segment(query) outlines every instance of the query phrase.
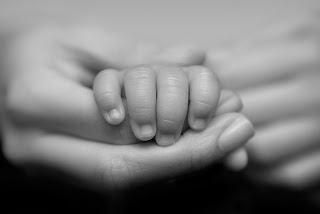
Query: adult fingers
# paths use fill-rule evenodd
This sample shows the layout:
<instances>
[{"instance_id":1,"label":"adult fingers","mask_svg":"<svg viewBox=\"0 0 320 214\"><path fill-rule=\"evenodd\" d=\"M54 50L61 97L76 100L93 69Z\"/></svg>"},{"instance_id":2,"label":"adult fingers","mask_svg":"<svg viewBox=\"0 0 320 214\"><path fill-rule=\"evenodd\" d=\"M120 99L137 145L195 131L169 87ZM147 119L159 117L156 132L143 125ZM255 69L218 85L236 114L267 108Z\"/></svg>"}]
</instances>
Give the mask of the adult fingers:
<instances>
[{"instance_id":1,"label":"adult fingers","mask_svg":"<svg viewBox=\"0 0 320 214\"><path fill-rule=\"evenodd\" d=\"M125 112L122 100L121 94L123 83L122 77L120 77L121 74L117 71L112 69L108 69L100 72L96 77L93 86L94 97L103 117L105 118L107 122L113 125L118 125L124 120L125 116Z\"/></svg>"},{"instance_id":2,"label":"adult fingers","mask_svg":"<svg viewBox=\"0 0 320 214\"><path fill-rule=\"evenodd\" d=\"M234 171L238 171L243 169L247 166L248 160L248 154L245 148L243 147L237 149L228 155L224 160L225 165L230 169Z\"/></svg>"},{"instance_id":3,"label":"adult fingers","mask_svg":"<svg viewBox=\"0 0 320 214\"><path fill-rule=\"evenodd\" d=\"M232 91L223 89L222 88L219 102L215 116L232 112L239 112L242 108L243 107L242 102L239 95ZM224 159L224 164L230 169L234 171L238 171L243 169L247 166L248 160L248 155L246 149L243 147L230 152Z\"/></svg>"},{"instance_id":4,"label":"adult fingers","mask_svg":"<svg viewBox=\"0 0 320 214\"><path fill-rule=\"evenodd\" d=\"M215 116L232 112L239 112L242 108L243 107L242 102L239 95L232 91L223 89L222 88L219 102ZM235 149L237 150L232 151L224 158L224 162L225 166L234 171L238 171L243 169L247 166L248 160L248 155L246 149L243 147L239 148Z\"/></svg>"},{"instance_id":5,"label":"adult fingers","mask_svg":"<svg viewBox=\"0 0 320 214\"><path fill-rule=\"evenodd\" d=\"M187 113L188 108L189 88L188 79L186 74L181 68L177 67L158 67L157 70L157 129L156 140L159 145L164 146L172 145L178 138L180 136Z\"/></svg>"},{"instance_id":6,"label":"adult fingers","mask_svg":"<svg viewBox=\"0 0 320 214\"><path fill-rule=\"evenodd\" d=\"M242 41L242 45L267 45L273 42L281 42L285 41L298 39L299 40L303 39L307 39L311 37L317 37L319 34L319 19L320 17L318 13L312 13L308 12L306 15L306 13L294 14L294 16L290 13L289 17L285 17L280 21L278 21L271 26L262 31L258 32L257 34L253 34L252 36L244 41Z\"/></svg>"},{"instance_id":7,"label":"adult fingers","mask_svg":"<svg viewBox=\"0 0 320 214\"><path fill-rule=\"evenodd\" d=\"M299 118L294 118L269 124L269 125L258 128L256 135L247 145L248 150L250 159L253 164L258 165L270 165L289 159L298 155L304 153L314 150L315 148L319 148L320 130L320 117L317 115L311 115Z\"/></svg>"},{"instance_id":8,"label":"adult fingers","mask_svg":"<svg viewBox=\"0 0 320 214\"><path fill-rule=\"evenodd\" d=\"M188 113L188 122L190 127L195 130L203 130L207 125L209 121L215 112L216 111L220 96L220 85L218 80L215 74L211 71L204 67L198 66L192 66L187 68L186 67L190 84L189 91L190 96L189 99L190 101Z\"/></svg>"},{"instance_id":9,"label":"adult fingers","mask_svg":"<svg viewBox=\"0 0 320 214\"><path fill-rule=\"evenodd\" d=\"M228 152L244 144L253 135L253 128L250 122L241 115L236 113L218 116L214 119L206 130L199 132L189 131L184 134L175 145L168 147L161 147L152 143L139 144L119 146L99 143L64 135L33 132L27 129L18 133L6 132L6 155L14 162L18 164L35 163L47 168L58 170L73 176L78 180L97 186L99 190L122 188L142 183L175 177L197 170L201 169L211 164ZM16 146L22 142L24 150Z\"/></svg>"},{"instance_id":10,"label":"adult fingers","mask_svg":"<svg viewBox=\"0 0 320 214\"><path fill-rule=\"evenodd\" d=\"M267 85L239 92L245 107L243 112L256 124L279 120L297 115L306 114L310 112L315 111L319 108L320 100L319 94L315 92L320 90L319 82L320 78L320 72L309 72L288 80L286 81L282 81Z\"/></svg>"},{"instance_id":11,"label":"adult fingers","mask_svg":"<svg viewBox=\"0 0 320 214\"><path fill-rule=\"evenodd\" d=\"M227 88L240 89L251 87L273 81L286 78L298 73L313 70L318 67L319 51L318 45L313 41L305 41L301 41L274 43L264 46L259 46L246 49L232 50L230 54L227 54L223 57L217 57L217 54L213 51L212 53L208 53L205 64L207 66L216 72L222 85Z\"/></svg>"},{"instance_id":12,"label":"adult fingers","mask_svg":"<svg viewBox=\"0 0 320 214\"><path fill-rule=\"evenodd\" d=\"M137 138L141 140L149 140L155 136L156 130L156 121L157 89L157 79L155 71L151 67L147 66L139 66L132 69L127 70L124 75L124 85L130 119L131 126L134 133Z\"/></svg>"},{"instance_id":13,"label":"adult fingers","mask_svg":"<svg viewBox=\"0 0 320 214\"><path fill-rule=\"evenodd\" d=\"M318 183L320 178L320 150L317 149L306 154L301 155L287 161L274 166L270 168L263 169L263 168L259 170L255 169L248 171L248 175L252 178L261 182L278 186L292 188L298 190L303 190L314 185Z\"/></svg>"}]
</instances>

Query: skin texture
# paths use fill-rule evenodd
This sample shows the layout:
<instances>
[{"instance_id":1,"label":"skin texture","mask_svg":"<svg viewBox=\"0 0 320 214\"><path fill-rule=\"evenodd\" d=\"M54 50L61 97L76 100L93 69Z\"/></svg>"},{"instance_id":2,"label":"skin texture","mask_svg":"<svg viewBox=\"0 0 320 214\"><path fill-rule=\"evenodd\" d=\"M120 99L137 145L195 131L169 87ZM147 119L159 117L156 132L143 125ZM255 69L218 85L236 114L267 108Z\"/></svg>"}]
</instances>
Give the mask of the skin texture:
<instances>
[{"instance_id":1,"label":"skin texture","mask_svg":"<svg viewBox=\"0 0 320 214\"><path fill-rule=\"evenodd\" d=\"M122 101L121 92L123 91L128 110L132 131L139 140L146 141L152 139L157 133L156 140L159 145L166 146L174 144L180 137L186 117L189 125L192 129L200 131L206 128L208 123L216 111L220 95L220 90L219 83L215 74L206 68L201 66L180 67L168 66L150 66L146 65L124 70L121 72L111 69L105 70L99 73L95 79L93 87L94 95L98 106L106 121L114 125L120 124L125 118L125 108Z\"/></svg>"},{"instance_id":2,"label":"skin texture","mask_svg":"<svg viewBox=\"0 0 320 214\"><path fill-rule=\"evenodd\" d=\"M185 46L173 47L161 47L147 43L134 42L115 36L98 28L89 28L84 26L50 27L28 27L26 33L20 30L3 38L5 46L2 50L1 85L2 89L1 104L3 149L7 159L34 175L53 172L56 177L72 180L72 184L81 184L86 187L104 191L112 189L121 189L156 180L173 178L199 170L214 163L227 155L235 154L253 135L253 126L241 113L234 113L242 107L239 97L228 91L222 92L216 115L205 130L200 132L186 130L181 138L172 146L162 147L151 141L147 143L137 141L130 127L130 121L126 120L117 126L107 123L100 113L95 101L92 89L93 81L98 71L105 69L121 70L143 64L164 64L184 67L203 63L204 53L200 50Z\"/></svg>"},{"instance_id":3,"label":"skin texture","mask_svg":"<svg viewBox=\"0 0 320 214\"><path fill-rule=\"evenodd\" d=\"M223 87L229 87L237 91L243 100L244 107L243 111L254 124L257 133L247 146L250 164L248 175L259 182L297 189L304 189L319 183L320 177L319 139L320 123L319 113L320 105L320 96L319 53L320 35L319 14L310 13L284 19L262 32L245 41L241 41L236 45L220 52L215 50L208 54L205 64L216 71Z\"/></svg>"}]
</instances>

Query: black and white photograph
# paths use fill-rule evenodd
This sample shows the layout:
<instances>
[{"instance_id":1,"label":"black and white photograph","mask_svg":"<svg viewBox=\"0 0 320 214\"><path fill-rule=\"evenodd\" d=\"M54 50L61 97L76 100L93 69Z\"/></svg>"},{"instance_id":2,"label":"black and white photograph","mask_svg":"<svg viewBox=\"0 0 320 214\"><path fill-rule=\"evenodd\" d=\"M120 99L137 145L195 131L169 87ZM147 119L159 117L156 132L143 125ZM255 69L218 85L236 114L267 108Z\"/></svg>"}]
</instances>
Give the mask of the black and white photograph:
<instances>
[{"instance_id":1,"label":"black and white photograph","mask_svg":"<svg viewBox=\"0 0 320 214\"><path fill-rule=\"evenodd\" d=\"M103 0L0 0L0 213L60 213L121 214L143 213L249 214L291 213L320 214L320 0Z\"/></svg>"}]
</instances>

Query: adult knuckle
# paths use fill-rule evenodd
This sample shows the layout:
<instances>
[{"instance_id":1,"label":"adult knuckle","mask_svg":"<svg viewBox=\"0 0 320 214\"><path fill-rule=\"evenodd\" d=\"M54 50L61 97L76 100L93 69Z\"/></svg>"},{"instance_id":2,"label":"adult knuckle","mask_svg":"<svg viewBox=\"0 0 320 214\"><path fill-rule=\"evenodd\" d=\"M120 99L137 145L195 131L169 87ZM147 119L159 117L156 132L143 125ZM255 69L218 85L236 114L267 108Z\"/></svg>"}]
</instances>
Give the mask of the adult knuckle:
<instances>
[{"instance_id":1,"label":"adult knuckle","mask_svg":"<svg viewBox=\"0 0 320 214\"><path fill-rule=\"evenodd\" d=\"M138 160L134 160L127 155L123 154L121 155L116 155L113 157L102 161L97 168L96 173L98 177L99 182L109 188L117 190L121 189L125 189L129 188L133 186L138 182L136 178L144 172L144 168L140 162L139 162L137 157L134 158Z\"/></svg>"},{"instance_id":2,"label":"adult knuckle","mask_svg":"<svg viewBox=\"0 0 320 214\"><path fill-rule=\"evenodd\" d=\"M185 146L185 151L186 155L185 156L190 165L189 165L192 170L198 169L206 166L211 163L218 158L219 158L220 152L217 148L217 143L212 143L216 141L214 140L216 139L212 136L212 133L207 133L206 136L192 136L192 143Z\"/></svg>"},{"instance_id":3,"label":"adult knuckle","mask_svg":"<svg viewBox=\"0 0 320 214\"><path fill-rule=\"evenodd\" d=\"M96 168L95 175L95 176L100 184L107 188L116 189L121 189L127 187L129 184L129 173L127 164L121 156L115 156L115 157L104 159L100 162Z\"/></svg>"}]
</instances>

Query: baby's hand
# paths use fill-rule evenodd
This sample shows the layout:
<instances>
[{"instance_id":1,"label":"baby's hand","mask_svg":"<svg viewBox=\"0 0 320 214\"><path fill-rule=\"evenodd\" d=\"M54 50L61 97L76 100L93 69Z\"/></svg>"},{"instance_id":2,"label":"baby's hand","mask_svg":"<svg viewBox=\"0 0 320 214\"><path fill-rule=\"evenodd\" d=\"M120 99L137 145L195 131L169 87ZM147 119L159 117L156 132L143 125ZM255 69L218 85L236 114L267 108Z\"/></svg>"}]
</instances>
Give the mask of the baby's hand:
<instances>
[{"instance_id":1,"label":"baby's hand","mask_svg":"<svg viewBox=\"0 0 320 214\"><path fill-rule=\"evenodd\" d=\"M156 140L159 145L166 146L171 145L178 140L182 131L186 117L190 127L195 130L202 130L206 128L208 123L215 112L217 107L220 95L220 86L216 76L213 72L202 66L181 67L167 66L139 66L132 69L128 69L121 72L111 69L104 70L99 73L95 79L93 88L96 101L99 108L103 116L108 123L115 125L120 124L126 116L124 103L126 99L128 113L132 130L135 135L139 140L146 141L152 139L156 134Z\"/></svg>"}]
</instances>

